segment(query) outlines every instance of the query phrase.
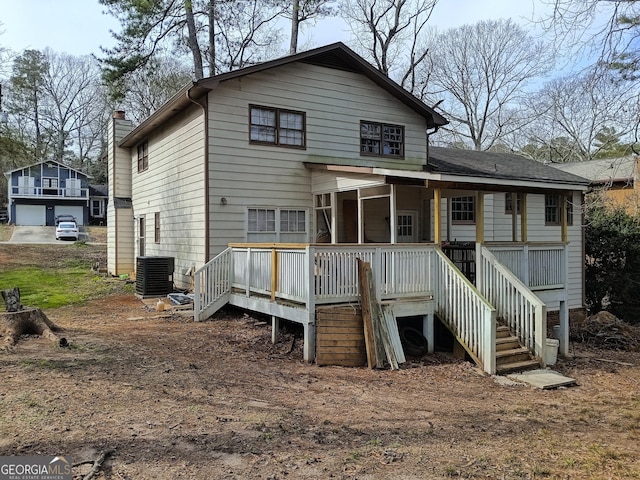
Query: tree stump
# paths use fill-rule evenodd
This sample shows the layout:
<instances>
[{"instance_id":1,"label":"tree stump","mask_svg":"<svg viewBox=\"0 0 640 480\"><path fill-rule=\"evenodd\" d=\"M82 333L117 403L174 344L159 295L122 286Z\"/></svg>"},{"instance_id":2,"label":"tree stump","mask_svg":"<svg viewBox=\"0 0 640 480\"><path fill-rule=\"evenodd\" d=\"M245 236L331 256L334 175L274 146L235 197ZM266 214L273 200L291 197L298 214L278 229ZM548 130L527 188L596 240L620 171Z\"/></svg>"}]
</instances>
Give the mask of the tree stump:
<instances>
[{"instance_id":1,"label":"tree stump","mask_svg":"<svg viewBox=\"0 0 640 480\"><path fill-rule=\"evenodd\" d=\"M5 302L7 312L16 312L24 309L20 302L20 291L18 287L15 287L11 289L2 290L2 296Z\"/></svg>"},{"instance_id":2,"label":"tree stump","mask_svg":"<svg viewBox=\"0 0 640 480\"><path fill-rule=\"evenodd\" d=\"M0 313L0 337L2 337L2 348L9 349L17 343L21 335L29 334L38 335L51 340L61 347L66 347L68 344L67 339L54 333L62 330L48 319L44 312L38 308L31 308L13 312Z\"/></svg>"}]
</instances>

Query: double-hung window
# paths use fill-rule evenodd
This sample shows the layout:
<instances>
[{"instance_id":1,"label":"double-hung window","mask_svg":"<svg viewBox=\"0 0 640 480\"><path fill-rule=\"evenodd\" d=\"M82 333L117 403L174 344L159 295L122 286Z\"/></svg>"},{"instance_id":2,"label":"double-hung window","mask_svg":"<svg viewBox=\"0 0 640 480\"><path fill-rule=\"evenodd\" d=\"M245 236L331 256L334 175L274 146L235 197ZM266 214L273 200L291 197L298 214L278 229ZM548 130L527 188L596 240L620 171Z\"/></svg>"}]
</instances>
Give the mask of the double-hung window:
<instances>
[{"instance_id":1,"label":"double-hung window","mask_svg":"<svg viewBox=\"0 0 640 480\"><path fill-rule=\"evenodd\" d=\"M279 208L249 208L247 212L247 240L250 242L306 242L308 237L307 210Z\"/></svg>"},{"instance_id":2,"label":"double-hung window","mask_svg":"<svg viewBox=\"0 0 640 480\"><path fill-rule=\"evenodd\" d=\"M305 113L301 112L269 107L251 105L250 108L250 143L273 145L288 147L304 148L306 139L305 124Z\"/></svg>"},{"instance_id":3,"label":"double-hung window","mask_svg":"<svg viewBox=\"0 0 640 480\"><path fill-rule=\"evenodd\" d=\"M573 204L571 195L561 195L547 194L545 197L545 225L560 225L561 221L561 214L560 207L564 202L564 207L566 210L566 221L569 226L573 225Z\"/></svg>"},{"instance_id":4,"label":"double-hung window","mask_svg":"<svg viewBox=\"0 0 640 480\"><path fill-rule=\"evenodd\" d=\"M451 198L451 219L454 224L475 224L475 196L465 196L463 197L457 197Z\"/></svg>"},{"instance_id":5,"label":"double-hung window","mask_svg":"<svg viewBox=\"0 0 640 480\"><path fill-rule=\"evenodd\" d=\"M360 121L360 153L363 155L368 155L403 158L404 154L404 127L402 126L385 124L365 121Z\"/></svg>"},{"instance_id":6,"label":"double-hung window","mask_svg":"<svg viewBox=\"0 0 640 480\"><path fill-rule=\"evenodd\" d=\"M509 193L505 193L505 214L513 214L513 198L516 197L516 213L521 215L521 203L522 195L520 194Z\"/></svg>"},{"instance_id":7,"label":"double-hung window","mask_svg":"<svg viewBox=\"0 0 640 480\"><path fill-rule=\"evenodd\" d=\"M146 141L137 146L137 155L138 173L142 172L148 169L148 143Z\"/></svg>"}]
</instances>

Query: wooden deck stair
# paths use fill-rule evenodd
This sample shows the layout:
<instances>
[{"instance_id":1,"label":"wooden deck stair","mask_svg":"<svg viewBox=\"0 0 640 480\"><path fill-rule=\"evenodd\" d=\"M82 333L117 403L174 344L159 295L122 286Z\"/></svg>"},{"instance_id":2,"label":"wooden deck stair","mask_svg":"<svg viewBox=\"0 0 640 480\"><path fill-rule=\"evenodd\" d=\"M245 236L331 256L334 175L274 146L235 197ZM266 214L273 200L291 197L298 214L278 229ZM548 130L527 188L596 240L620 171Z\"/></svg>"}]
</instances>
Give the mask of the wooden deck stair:
<instances>
[{"instance_id":1,"label":"wooden deck stair","mask_svg":"<svg viewBox=\"0 0 640 480\"><path fill-rule=\"evenodd\" d=\"M527 348L521 345L517 337L512 334L507 326L498 326L496 330L496 362L497 374L505 374L514 372L540 368L540 363Z\"/></svg>"}]
</instances>

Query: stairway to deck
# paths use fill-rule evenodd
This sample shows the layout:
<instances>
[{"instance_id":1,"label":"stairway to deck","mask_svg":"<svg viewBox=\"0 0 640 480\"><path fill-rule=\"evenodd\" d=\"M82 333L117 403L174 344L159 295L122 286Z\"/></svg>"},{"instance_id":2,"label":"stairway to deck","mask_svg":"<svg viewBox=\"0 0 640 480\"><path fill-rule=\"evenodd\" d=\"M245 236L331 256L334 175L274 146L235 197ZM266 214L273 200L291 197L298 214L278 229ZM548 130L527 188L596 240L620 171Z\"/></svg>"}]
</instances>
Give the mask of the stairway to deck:
<instances>
[{"instance_id":1,"label":"stairway to deck","mask_svg":"<svg viewBox=\"0 0 640 480\"><path fill-rule=\"evenodd\" d=\"M498 375L540 368L540 361L534 357L530 350L521 344L518 339L510 330L508 326L498 326L496 329L496 372Z\"/></svg>"}]
</instances>

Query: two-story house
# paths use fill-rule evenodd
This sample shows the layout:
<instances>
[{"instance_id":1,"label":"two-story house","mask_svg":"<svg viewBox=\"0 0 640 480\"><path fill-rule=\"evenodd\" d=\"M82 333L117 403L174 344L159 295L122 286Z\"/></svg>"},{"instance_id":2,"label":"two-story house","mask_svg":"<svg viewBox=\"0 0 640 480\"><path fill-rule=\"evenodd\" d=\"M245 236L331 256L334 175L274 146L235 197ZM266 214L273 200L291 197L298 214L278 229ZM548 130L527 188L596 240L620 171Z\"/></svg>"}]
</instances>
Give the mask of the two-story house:
<instances>
[{"instance_id":1,"label":"two-story house","mask_svg":"<svg viewBox=\"0 0 640 480\"><path fill-rule=\"evenodd\" d=\"M423 314L425 336L432 340L434 316L447 325L470 355L489 372L496 372L496 323L504 322L538 358L544 351L547 309L559 311L562 328L561 353L568 349L568 310L583 308L581 202L589 181L519 156L429 147L429 140L448 120L379 72L343 44L338 43L197 81L186 86L135 129L123 112L115 112L109 133L108 270L113 274L136 274L136 258L163 256L172 258L174 286L195 291L197 320L205 318L227 302L285 319L305 325L305 359L314 359L317 306L358 301L356 258L372 263L378 295L394 317Z\"/></svg>"},{"instance_id":2,"label":"two-story house","mask_svg":"<svg viewBox=\"0 0 640 480\"><path fill-rule=\"evenodd\" d=\"M18 225L30 225L51 226L55 225L55 217L62 214L72 215L76 218L79 225L87 224L90 214L90 202L89 181L86 174L63 164L53 161L44 161L27 166L18 168L5 173L8 181L8 202L9 222Z\"/></svg>"}]
</instances>

